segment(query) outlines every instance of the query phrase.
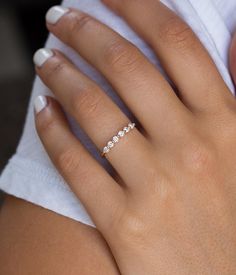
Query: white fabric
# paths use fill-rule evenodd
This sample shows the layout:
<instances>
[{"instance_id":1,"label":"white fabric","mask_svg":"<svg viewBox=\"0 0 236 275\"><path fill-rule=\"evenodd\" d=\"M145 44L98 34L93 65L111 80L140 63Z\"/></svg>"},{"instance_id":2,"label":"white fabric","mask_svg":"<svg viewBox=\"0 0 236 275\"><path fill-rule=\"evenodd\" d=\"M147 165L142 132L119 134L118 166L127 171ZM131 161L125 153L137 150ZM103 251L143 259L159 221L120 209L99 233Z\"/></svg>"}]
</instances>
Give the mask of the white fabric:
<instances>
[{"instance_id":1,"label":"white fabric","mask_svg":"<svg viewBox=\"0 0 236 275\"><path fill-rule=\"evenodd\" d=\"M42 83L38 78L36 78L30 103L26 122L23 135L15 155L11 158L0 179L0 188L10 194L86 224L94 226L92 222L81 204L55 169L44 150L36 133L34 123L32 102L37 95L44 94L50 94L50 92ZM232 32L236 26L236 0L183 0L179 1L173 0L165 0L164 3L174 10L186 20L199 37L213 58L222 75L232 92L234 92L234 87L228 69L228 48L232 36ZM113 28L127 39L131 41L139 47L149 59L158 66L158 63L153 53L150 49L126 24L122 19L116 16L109 10L98 0L88 0L84 1L74 0L65 0L63 5L69 7L75 7L84 10L102 21ZM98 83L123 109L122 104L105 79L95 70L85 62L72 50L60 42L51 34L48 40L46 46L60 49L82 69L87 74ZM106 161L101 159L95 148L75 122L70 118L74 132L94 155L108 169L112 169Z\"/></svg>"}]
</instances>

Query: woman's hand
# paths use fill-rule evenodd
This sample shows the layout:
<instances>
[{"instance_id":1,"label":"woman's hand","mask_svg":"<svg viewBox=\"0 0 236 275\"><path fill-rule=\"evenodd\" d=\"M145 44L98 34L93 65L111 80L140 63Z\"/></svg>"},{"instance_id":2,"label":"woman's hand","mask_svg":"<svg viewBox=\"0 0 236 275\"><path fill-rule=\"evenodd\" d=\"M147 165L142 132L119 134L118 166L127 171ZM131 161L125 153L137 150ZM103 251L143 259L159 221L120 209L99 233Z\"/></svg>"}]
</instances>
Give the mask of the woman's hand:
<instances>
[{"instance_id":1,"label":"woman's hand","mask_svg":"<svg viewBox=\"0 0 236 275\"><path fill-rule=\"evenodd\" d=\"M185 23L157 0L140 1L103 0L104 2L126 19L135 30L140 33L156 52L163 66L175 85L178 97L170 85L138 49L113 31L93 18L77 10L54 8L48 13L48 29L61 40L72 47L104 75L136 117L139 126L128 133L106 154L106 158L113 166L117 174L111 175L93 158L71 132L61 108L54 99L41 97L36 100L36 124L39 135L51 159L70 186L83 203L100 231L109 245L122 274L236 274L236 140L236 100L225 84L210 57L191 30ZM94 82L82 73L64 56L58 51L40 50L35 57L38 74L63 106L77 121L95 144L99 150L121 129L131 121Z\"/></svg>"}]
</instances>

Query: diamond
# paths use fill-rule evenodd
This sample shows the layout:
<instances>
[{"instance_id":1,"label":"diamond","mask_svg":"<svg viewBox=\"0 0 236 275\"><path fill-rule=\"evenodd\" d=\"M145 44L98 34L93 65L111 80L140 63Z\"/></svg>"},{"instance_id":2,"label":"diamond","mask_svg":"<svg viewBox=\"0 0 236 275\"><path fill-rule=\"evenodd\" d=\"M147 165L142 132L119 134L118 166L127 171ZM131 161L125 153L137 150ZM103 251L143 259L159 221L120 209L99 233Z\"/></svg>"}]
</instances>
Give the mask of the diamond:
<instances>
[{"instance_id":1,"label":"diamond","mask_svg":"<svg viewBox=\"0 0 236 275\"><path fill-rule=\"evenodd\" d=\"M129 123L128 126L132 129L134 129L135 125L135 123Z\"/></svg>"},{"instance_id":2,"label":"diamond","mask_svg":"<svg viewBox=\"0 0 236 275\"><path fill-rule=\"evenodd\" d=\"M125 132L123 131L119 131L118 134L119 137L123 137L125 134Z\"/></svg>"},{"instance_id":3,"label":"diamond","mask_svg":"<svg viewBox=\"0 0 236 275\"><path fill-rule=\"evenodd\" d=\"M117 143L119 141L119 137L118 136L114 136L112 139L114 143Z\"/></svg>"},{"instance_id":4,"label":"diamond","mask_svg":"<svg viewBox=\"0 0 236 275\"><path fill-rule=\"evenodd\" d=\"M124 127L123 130L119 131L117 135L113 136L111 140L109 141L108 141L107 145L103 148L103 152L102 156L104 157L106 153L110 152L110 151L115 145L115 144L119 142L120 138L124 137L126 133L130 132L136 125L136 124L131 122L127 125L129 126Z\"/></svg>"},{"instance_id":5,"label":"diamond","mask_svg":"<svg viewBox=\"0 0 236 275\"><path fill-rule=\"evenodd\" d=\"M108 148L110 148L114 147L114 143L111 141L109 141L107 145Z\"/></svg>"},{"instance_id":6,"label":"diamond","mask_svg":"<svg viewBox=\"0 0 236 275\"><path fill-rule=\"evenodd\" d=\"M111 150L107 147L104 147L103 152L103 153L107 153Z\"/></svg>"},{"instance_id":7,"label":"diamond","mask_svg":"<svg viewBox=\"0 0 236 275\"><path fill-rule=\"evenodd\" d=\"M129 127L124 127L123 132L124 130L127 134L129 132L131 128Z\"/></svg>"}]
</instances>

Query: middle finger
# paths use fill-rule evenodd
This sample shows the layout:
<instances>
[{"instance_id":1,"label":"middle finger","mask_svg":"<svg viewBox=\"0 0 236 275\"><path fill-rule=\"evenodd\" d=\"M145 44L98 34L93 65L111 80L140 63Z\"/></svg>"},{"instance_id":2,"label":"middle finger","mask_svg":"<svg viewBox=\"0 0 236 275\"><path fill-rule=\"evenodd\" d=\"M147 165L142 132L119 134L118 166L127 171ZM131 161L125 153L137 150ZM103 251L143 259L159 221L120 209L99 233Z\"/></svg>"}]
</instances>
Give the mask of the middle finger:
<instances>
[{"instance_id":1,"label":"middle finger","mask_svg":"<svg viewBox=\"0 0 236 275\"><path fill-rule=\"evenodd\" d=\"M83 57L103 73L139 121L148 134L156 139L156 133L158 128L158 135L160 138L160 131L165 137L170 128L172 133L179 130L179 125L177 128L176 120L186 115L188 111L175 94L169 84L158 71L137 48L118 34L103 24L88 15L77 10L72 9L66 10L63 14L63 8L58 12L57 21L51 19L55 19L55 10L59 8L52 7L47 14L48 29L61 40L72 47ZM166 121L168 121L168 127L166 127ZM155 116L155 124L153 119Z\"/></svg>"}]
</instances>

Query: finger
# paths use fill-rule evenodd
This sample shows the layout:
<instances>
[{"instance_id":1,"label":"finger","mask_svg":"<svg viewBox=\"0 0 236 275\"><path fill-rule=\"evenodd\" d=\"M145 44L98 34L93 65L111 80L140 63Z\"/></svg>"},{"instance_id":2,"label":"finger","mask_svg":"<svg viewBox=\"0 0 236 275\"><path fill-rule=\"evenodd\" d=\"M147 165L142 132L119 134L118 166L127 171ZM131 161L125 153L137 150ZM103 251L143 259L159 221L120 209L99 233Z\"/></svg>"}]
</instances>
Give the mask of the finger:
<instances>
[{"instance_id":1,"label":"finger","mask_svg":"<svg viewBox=\"0 0 236 275\"><path fill-rule=\"evenodd\" d=\"M235 86L236 84L236 33L235 33L233 38L230 50L230 68L232 76L234 80Z\"/></svg>"},{"instance_id":2,"label":"finger","mask_svg":"<svg viewBox=\"0 0 236 275\"><path fill-rule=\"evenodd\" d=\"M165 69L177 87L181 95L183 102L193 110L202 111L210 111L221 106L224 101L232 97L216 67L206 50L188 25L181 20L178 16L159 1L153 0L148 0L144 1L140 0L103 0L103 2L113 9L126 19L133 28L137 30L152 47L155 50Z\"/></svg>"},{"instance_id":3,"label":"finger","mask_svg":"<svg viewBox=\"0 0 236 275\"><path fill-rule=\"evenodd\" d=\"M115 212L122 208L124 197L122 189L105 170L89 153L75 137L70 130L64 115L56 101L51 98L41 96L36 99L35 103L36 115L35 119L36 123L36 127L40 138L49 156L57 168L71 188L79 198L86 208L97 226L105 230L104 225L108 226Z\"/></svg>"},{"instance_id":4,"label":"finger","mask_svg":"<svg viewBox=\"0 0 236 275\"><path fill-rule=\"evenodd\" d=\"M102 91L98 85L81 72L61 54L57 50L53 53L52 51L43 49L38 51L35 55L36 64L40 65L36 60L42 60L46 54L51 54L50 56L41 67L36 66L36 71L44 83L46 84L66 110L69 113L74 117L96 146L101 151L108 141L127 125L129 124L129 119L107 95ZM136 127L123 137L118 137L120 142L114 144L110 152L106 154L107 158L123 180L130 186L142 186L144 168L143 164L145 160L148 162L149 156L149 143ZM136 172L133 173L134 168Z\"/></svg>"},{"instance_id":5,"label":"finger","mask_svg":"<svg viewBox=\"0 0 236 275\"><path fill-rule=\"evenodd\" d=\"M164 137L167 123L163 123L163 116L173 131L178 128L174 122L178 118L186 114L187 110L179 100L170 86L156 69L143 55L136 47L109 28L88 15L76 10L71 10L62 16L58 22L52 21L51 15L55 8L52 8L47 14L48 28L51 32L64 42L72 47L82 56L103 73L121 97L126 104L143 126L147 133L156 136L157 126L158 124L158 134L163 133ZM155 123L153 123L153 117L155 117Z\"/></svg>"}]
</instances>

